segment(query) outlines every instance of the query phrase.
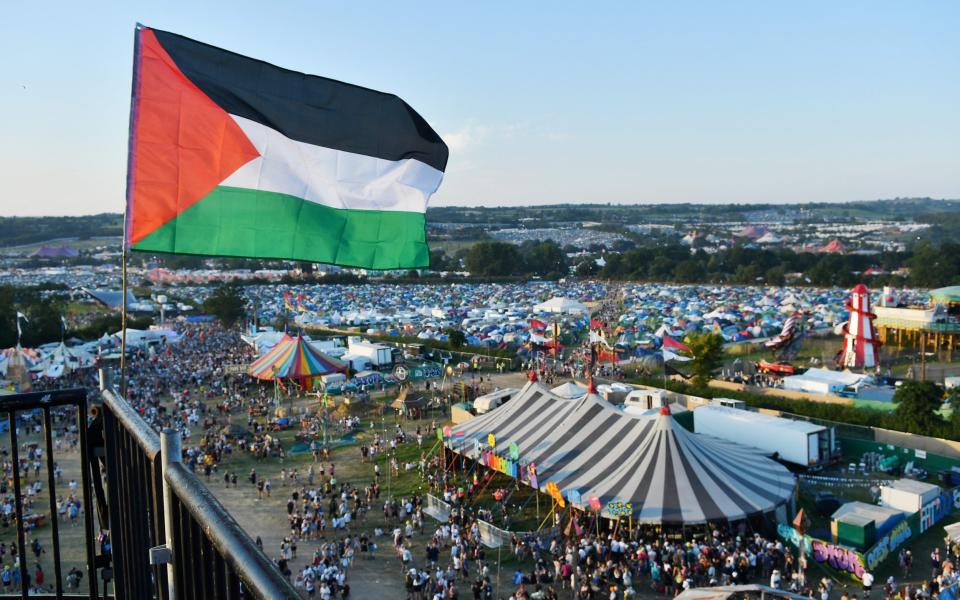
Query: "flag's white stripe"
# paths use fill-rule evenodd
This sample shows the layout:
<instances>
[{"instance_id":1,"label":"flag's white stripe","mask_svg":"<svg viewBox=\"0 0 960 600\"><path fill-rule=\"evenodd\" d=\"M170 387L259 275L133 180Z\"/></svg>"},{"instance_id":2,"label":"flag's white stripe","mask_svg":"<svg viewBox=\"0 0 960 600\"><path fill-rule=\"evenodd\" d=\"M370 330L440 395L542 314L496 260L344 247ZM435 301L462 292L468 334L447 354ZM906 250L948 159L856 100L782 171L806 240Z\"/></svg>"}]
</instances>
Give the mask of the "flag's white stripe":
<instances>
[{"instance_id":1,"label":"flag's white stripe","mask_svg":"<svg viewBox=\"0 0 960 600\"><path fill-rule=\"evenodd\" d=\"M424 213L430 196L436 191L442 180L443 173L415 159L392 161L318 146L293 140L266 126L245 118L231 115L251 141L261 156L244 165L219 185L254 189L291 195L312 202L335 208L402 211Z\"/></svg>"}]
</instances>

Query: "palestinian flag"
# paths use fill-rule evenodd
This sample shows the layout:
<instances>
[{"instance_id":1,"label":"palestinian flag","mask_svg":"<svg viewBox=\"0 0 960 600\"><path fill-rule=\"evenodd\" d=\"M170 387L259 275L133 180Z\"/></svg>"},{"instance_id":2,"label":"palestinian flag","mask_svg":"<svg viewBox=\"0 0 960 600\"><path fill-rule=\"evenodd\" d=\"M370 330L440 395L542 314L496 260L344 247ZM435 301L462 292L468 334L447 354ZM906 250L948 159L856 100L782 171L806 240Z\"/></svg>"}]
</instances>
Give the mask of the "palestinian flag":
<instances>
[{"instance_id":1,"label":"palestinian flag","mask_svg":"<svg viewBox=\"0 0 960 600\"><path fill-rule=\"evenodd\" d=\"M130 249L151 252L302 260L373 269L429 267L429 255L425 237L425 213L429 198L439 187L448 158L447 146L423 118L397 96L281 68L166 32L139 26L136 32L129 154L126 240Z\"/></svg>"}]
</instances>

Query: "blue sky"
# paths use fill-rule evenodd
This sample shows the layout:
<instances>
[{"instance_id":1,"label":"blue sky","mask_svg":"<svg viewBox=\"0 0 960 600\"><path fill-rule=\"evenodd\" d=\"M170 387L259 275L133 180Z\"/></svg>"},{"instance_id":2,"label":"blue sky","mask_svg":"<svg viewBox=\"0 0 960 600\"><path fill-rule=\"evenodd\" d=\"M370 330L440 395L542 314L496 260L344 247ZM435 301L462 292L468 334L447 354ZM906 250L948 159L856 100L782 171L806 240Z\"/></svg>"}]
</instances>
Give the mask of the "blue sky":
<instances>
[{"instance_id":1,"label":"blue sky","mask_svg":"<svg viewBox=\"0 0 960 600\"><path fill-rule=\"evenodd\" d=\"M133 29L137 21L292 68L399 94L424 116L452 147L448 171L432 205L513 205L576 202L642 203L839 201L904 196L960 197L960 2L528 2L361 2L279 1L167 2L18 2L5 7L0 33L3 62L0 106L5 114L0 152L4 185L0 214L82 214L123 209Z\"/></svg>"}]
</instances>

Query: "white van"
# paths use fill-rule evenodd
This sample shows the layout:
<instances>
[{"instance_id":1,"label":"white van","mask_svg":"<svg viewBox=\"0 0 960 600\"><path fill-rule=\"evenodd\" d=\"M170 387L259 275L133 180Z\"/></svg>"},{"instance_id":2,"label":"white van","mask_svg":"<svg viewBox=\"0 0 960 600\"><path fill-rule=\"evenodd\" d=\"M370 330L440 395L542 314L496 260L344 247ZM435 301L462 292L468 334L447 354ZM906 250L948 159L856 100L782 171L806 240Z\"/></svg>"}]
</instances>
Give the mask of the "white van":
<instances>
[{"instance_id":1,"label":"white van","mask_svg":"<svg viewBox=\"0 0 960 600\"><path fill-rule=\"evenodd\" d=\"M324 389L328 389L332 387L337 388L341 388L347 380L346 374L341 373L333 373L321 376L320 378L323 385Z\"/></svg>"}]
</instances>

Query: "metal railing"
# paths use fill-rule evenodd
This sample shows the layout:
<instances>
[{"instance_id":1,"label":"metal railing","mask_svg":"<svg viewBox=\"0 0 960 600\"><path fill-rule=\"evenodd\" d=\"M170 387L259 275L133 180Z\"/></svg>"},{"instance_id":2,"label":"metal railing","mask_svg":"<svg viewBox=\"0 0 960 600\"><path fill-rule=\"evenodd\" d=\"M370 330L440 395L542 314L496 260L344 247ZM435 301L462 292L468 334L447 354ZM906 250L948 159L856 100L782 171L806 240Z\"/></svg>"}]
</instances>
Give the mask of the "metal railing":
<instances>
[{"instance_id":1,"label":"metal railing","mask_svg":"<svg viewBox=\"0 0 960 600\"><path fill-rule=\"evenodd\" d=\"M101 598L98 592L97 569L109 561L109 554L97 555L93 527L90 457L88 444L87 393L85 389L68 389L48 392L23 393L5 396L0 401L0 415L7 425L10 445L10 470L14 499L13 506L16 529L16 546L19 559L19 584L14 586L15 597L4 593L4 597L37 598L61 598L68 597L64 590L58 516L57 493L54 458L55 453L54 442L53 411L71 407L76 410L76 425L81 455L81 494L83 512L83 528L88 584L87 595L71 594L70 597ZM26 545L26 532L40 515L28 515L25 510L25 497L23 485L28 475L21 466L19 426L35 422L38 410L42 426L47 475L54 570L53 593L31 593L31 581L28 571L28 549ZM109 570L103 569L100 574L109 579Z\"/></svg>"},{"instance_id":2,"label":"metal railing","mask_svg":"<svg viewBox=\"0 0 960 600\"><path fill-rule=\"evenodd\" d=\"M117 598L169 598L169 592L164 575L158 566L150 565L150 549L163 544L165 539L163 514L162 481L159 437L135 411L112 390L103 389L102 440L104 449L102 455L106 484L108 515L114 547L112 559L114 570L115 592Z\"/></svg>"},{"instance_id":3,"label":"metal railing","mask_svg":"<svg viewBox=\"0 0 960 600\"><path fill-rule=\"evenodd\" d=\"M179 433L164 430L162 440L114 390L103 389L103 419L104 465L109 521L113 525L115 597L134 599L232 599L245 598L270 599L299 598L298 593L207 488L181 461Z\"/></svg>"}]
</instances>

